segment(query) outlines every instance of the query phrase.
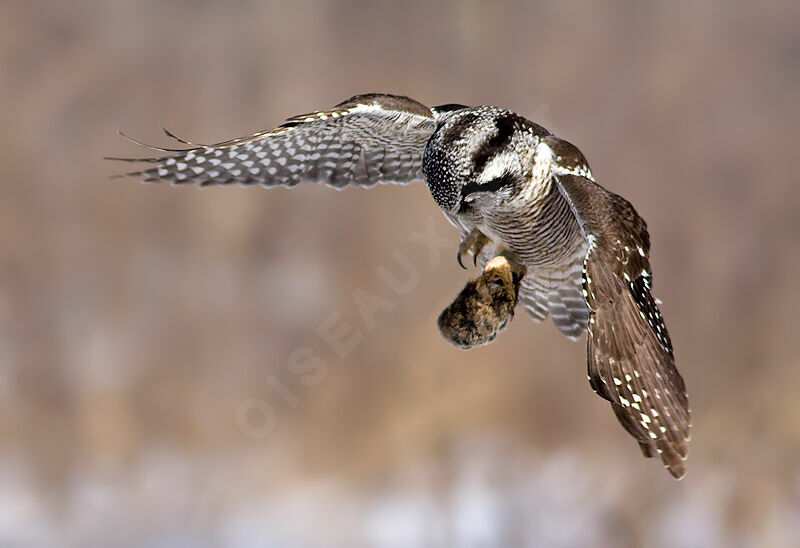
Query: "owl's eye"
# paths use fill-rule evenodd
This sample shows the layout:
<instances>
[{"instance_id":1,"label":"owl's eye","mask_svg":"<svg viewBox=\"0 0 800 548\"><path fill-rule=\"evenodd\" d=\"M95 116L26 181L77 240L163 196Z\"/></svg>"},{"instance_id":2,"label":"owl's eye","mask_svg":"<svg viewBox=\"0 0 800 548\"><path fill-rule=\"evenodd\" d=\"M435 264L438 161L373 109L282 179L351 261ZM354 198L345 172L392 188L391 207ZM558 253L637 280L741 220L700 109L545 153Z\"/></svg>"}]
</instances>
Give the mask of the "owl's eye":
<instances>
[{"instance_id":1,"label":"owl's eye","mask_svg":"<svg viewBox=\"0 0 800 548\"><path fill-rule=\"evenodd\" d=\"M513 187L515 183L515 179L513 173L507 173L484 183L470 182L463 186L462 193L462 201L466 203L470 203L477 197L479 193L494 193L504 188Z\"/></svg>"}]
</instances>

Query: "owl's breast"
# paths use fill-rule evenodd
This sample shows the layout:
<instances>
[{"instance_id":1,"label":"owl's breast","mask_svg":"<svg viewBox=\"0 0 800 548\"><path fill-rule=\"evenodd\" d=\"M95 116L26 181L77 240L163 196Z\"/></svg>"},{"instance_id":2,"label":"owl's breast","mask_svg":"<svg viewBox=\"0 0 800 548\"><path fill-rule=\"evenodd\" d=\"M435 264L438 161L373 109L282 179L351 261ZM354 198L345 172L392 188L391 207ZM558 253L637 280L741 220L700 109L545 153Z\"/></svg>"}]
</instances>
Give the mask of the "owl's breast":
<instances>
[{"instance_id":1,"label":"owl's breast","mask_svg":"<svg viewBox=\"0 0 800 548\"><path fill-rule=\"evenodd\" d=\"M553 267L565 265L574 261L576 250L583 245L584 236L582 230L569 205L553 183L549 183L540 193L523 193L515 199L482 212L481 223L491 238L501 240L504 245L516 253L527 266L536 267Z\"/></svg>"}]
</instances>

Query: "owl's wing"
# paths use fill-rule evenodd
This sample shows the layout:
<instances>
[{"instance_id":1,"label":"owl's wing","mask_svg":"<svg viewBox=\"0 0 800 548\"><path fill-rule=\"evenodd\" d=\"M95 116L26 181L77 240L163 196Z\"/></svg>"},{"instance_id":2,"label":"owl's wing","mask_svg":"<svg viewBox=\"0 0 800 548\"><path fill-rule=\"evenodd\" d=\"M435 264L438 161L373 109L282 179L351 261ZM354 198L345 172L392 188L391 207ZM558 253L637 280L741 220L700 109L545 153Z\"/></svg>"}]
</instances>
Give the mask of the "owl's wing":
<instances>
[{"instance_id":1,"label":"owl's wing","mask_svg":"<svg viewBox=\"0 0 800 548\"><path fill-rule=\"evenodd\" d=\"M590 310L587 343L589 381L595 392L610 402L616 416L629 433L637 439L646 457L660 457L671 474L677 478L684 476L690 429L690 414L684 381L676 368L669 334L651 292L652 277L649 261L649 237L645 222L627 200L606 190L581 174L579 169L569 168L569 155L565 153L556 170L555 180L582 227L589 246L583 265L583 293Z\"/></svg>"},{"instance_id":2,"label":"owl's wing","mask_svg":"<svg viewBox=\"0 0 800 548\"><path fill-rule=\"evenodd\" d=\"M110 158L116 160L151 163L152 167L123 175L140 177L146 182L166 181L176 184L223 185L232 184L292 187L301 182L322 182L338 189L349 185L370 186L380 183L407 183L422 179L422 158L425 147L437 125L432 112L428 107L406 97L377 94L368 94L353 97L326 111L292 117L279 127L244 137L206 146L180 141L192 147L183 149L150 148L170 154L152 158Z\"/></svg>"}]
</instances>

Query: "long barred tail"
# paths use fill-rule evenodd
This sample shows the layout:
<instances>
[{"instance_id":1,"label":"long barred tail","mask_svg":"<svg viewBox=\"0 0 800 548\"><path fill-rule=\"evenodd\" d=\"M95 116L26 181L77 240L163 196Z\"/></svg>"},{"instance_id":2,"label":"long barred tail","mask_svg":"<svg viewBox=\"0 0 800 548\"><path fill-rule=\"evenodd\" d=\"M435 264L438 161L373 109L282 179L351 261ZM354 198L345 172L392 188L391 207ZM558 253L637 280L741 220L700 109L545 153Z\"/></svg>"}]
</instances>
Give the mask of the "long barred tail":
<instances>
[{"instance_id":1,"label":"long barred tail","mask_svg":"<svg viewBox=\"0 0 800 548\"><path fill-rule=\"evenodd\" d=\"M528 314L537 321L541 321L550 316L555 326L566 336L574 340L578 338L586 331L590 312L582 293L582 260L577 260L573 268L562 271L551 271L540 269L528 268L528 272L522 282L520 293L520 301Z\"/></svg>"}]
</instances>

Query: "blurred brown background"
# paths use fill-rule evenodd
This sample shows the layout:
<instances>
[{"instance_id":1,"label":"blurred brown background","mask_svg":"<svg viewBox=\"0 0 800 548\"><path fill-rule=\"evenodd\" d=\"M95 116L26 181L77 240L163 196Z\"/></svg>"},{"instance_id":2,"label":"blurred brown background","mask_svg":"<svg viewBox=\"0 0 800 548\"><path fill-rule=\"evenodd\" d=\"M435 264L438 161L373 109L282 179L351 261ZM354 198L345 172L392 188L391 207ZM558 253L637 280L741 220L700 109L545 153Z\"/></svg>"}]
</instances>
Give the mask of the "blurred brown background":
<instances>
[{"instance_id":1,"label":"blurred brown background","mask_svg":"<svg viewBox=\"0 0 800 548\"><path fill-rule=\"evenodd\" d=\"M800 543L800 373L796 316L800 302L800 187L797 174L800 77L800 5L789 2L728 2L652 4L559 2L0 2L0 323L0 545L299 546L791 546ZM521 313L493 345L464 353L448 345L437 332L435 318L470 277L455 264L455 233L422 185L338 191L311 186L288 190L175 188L107 178L125 169L100 157L147 154L114 134L117 127L146 141L170 146L157 124L198 142L214 142L274 126L290 115L315 110L368 90L405 94L426 103L498 104L516 110L582 147L600 183L630 199L650 225L655 283L690 393L694 422L688 476L676 484L656 461L647 461L585 380L585 346L562 338L550 323L536 324ZM392 253L401 252L420 274L405 297L390 291L375 272L382 265L401 276ZM317 331L329 317L363 338L341 358ZM391 302L369 329L352 301L353 291L366 290ZM414 239L427 225L454 243L437 257ZM299 376L288 364L295 349L313 354L315 369Z\"/></svg>"}]
</instances>

